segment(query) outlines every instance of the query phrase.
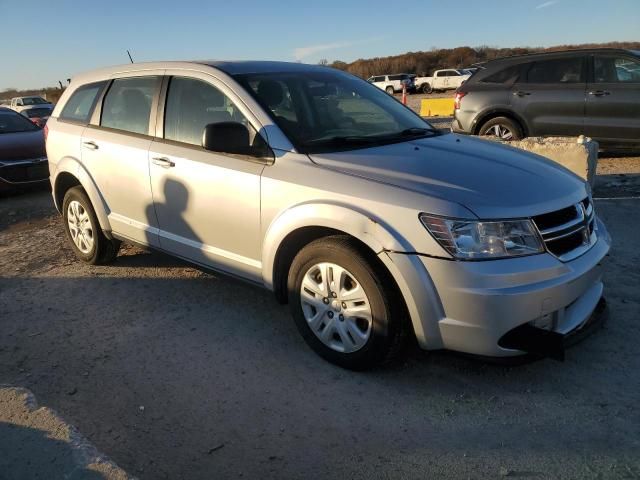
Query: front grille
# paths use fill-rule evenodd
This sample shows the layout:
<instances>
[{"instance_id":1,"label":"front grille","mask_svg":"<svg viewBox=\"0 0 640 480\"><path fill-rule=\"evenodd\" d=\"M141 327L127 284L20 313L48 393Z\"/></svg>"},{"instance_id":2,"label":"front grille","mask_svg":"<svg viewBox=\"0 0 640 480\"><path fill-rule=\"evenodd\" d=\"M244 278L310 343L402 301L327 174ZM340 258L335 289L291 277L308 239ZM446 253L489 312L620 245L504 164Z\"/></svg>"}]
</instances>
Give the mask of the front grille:
<instances>
[{"instance_id":1,"label":"front grille","mask_svg":"<svg viewBox=\"0 0 640 480\"><path fill-rule=\"evenodd\" d=\"M592 204L588 197L574 205L552 212L533 217L534 222L539 231L548 251L562 261L569 261L579 256L588 250L596 240L595 227L595 217Z\"/></svg>"}]
</instances>

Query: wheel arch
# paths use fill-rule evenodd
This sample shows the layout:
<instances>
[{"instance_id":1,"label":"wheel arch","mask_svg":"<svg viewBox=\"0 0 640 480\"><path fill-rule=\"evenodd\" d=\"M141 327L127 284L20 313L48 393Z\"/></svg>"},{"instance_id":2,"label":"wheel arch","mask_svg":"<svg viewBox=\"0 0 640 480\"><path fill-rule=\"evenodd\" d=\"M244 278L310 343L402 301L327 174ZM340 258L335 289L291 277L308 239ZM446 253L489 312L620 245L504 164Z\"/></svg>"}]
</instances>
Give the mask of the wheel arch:
<instances>
[{"instance_id":1,"label":"wheel arch","mask_svg":"<svg viewBox=\"0 0 640 480\"><path fill-rule=\"evenodd\" d=\"M398 252L412 251L405 240L381 222L360 212L354 211L346 207L323 205L302 205L284 213L273 222L267 231L263 248L263 281L267 287L274 291L277 300L283 304L288 302L287 280L290 267L296 254L309 243L320 238L333 235L348 235L368 258L388 276L411 325L411 333L423 348L441 348L441 340L437 322L443 315L439 308L440 302L430 277L415 255L406 255Z\"/></svg>"},{"instance_id":2,"label":"wheel arch","mask_svg":"<svg viewBox=\"0 0 640 480\"><path fill-rule=\"evenodd\" d=\"M385 250L400 251L405 250L407 243L401 236L373 216L341 205L323 204L303 204L289 209L278 216L267 229L264 239L262 255L263 263L263 279L265 286L273 290L278 300L283 303L287 302L286 281L290 265L296 254L307 244L321 237L340 234L350 236L364 249L375 256Z\"/></svg>"},{"instance_id":3,"label":"wheel arch","mask_svg":"<svg viewBox=\"0 0 640 480\"><path fill-rule=\"evenodd\" d=\"M71 157L66 157L58 163L53 184L53 196L55 205L58 211L62 213L62 205L66 192L71 188L77 186L81 186L87 194L93 206L101 228L107 237L111 239L111 228L108 216L109 211L106 203L98 188L90 174L78 160Z\"/></svg>"},{"instance_id":4,"label":"wheel arch","mask_svg":"<svg viewBox=\"0 0 640 480\"><path fill-rule=\"evenodd\" d=\"M522 130L524 138L525 137L529 136L529 129L526 123L522 117L508 108L496 108L484 112L478 116L474 123L472 131L472 135L478 135L481 128L486 122L494 118L501 117L506 117L517 123Z\"/></svg>"}]
</instances>

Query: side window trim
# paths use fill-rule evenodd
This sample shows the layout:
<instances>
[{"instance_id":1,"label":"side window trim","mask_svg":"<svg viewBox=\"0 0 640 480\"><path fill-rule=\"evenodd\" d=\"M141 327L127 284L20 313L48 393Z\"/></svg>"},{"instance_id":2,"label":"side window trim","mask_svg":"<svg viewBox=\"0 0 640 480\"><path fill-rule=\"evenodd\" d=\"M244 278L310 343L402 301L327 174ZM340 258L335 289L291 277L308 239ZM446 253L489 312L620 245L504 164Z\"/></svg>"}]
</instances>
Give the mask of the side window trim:
<instances>
[{"instance_id":1,"label":"side window trim","mask_svg":"<svg viewBox=\"0 0 640 480\"><path fill-rule=\"evenodd\" d=\"M164 75L162 78L160 87L159 91L157 107L156 113L155 138L164 140L164 133L165 113L166 103L168 91L168 87L172 76L170 75Z\"/></svg>"},{"instance_id":2,"label":"side window trim","mask_svg":"<svg viewBox=\"0 0 640 480\"><path fill-rule=\"evenodd\" d=\"M104 99L107 93L110 89L114 79L108 79L105 83L105 85L99 94L91 116L88 123L89 126L95 126L100 127L100 121Z\"/></svg>"}]
</instances>

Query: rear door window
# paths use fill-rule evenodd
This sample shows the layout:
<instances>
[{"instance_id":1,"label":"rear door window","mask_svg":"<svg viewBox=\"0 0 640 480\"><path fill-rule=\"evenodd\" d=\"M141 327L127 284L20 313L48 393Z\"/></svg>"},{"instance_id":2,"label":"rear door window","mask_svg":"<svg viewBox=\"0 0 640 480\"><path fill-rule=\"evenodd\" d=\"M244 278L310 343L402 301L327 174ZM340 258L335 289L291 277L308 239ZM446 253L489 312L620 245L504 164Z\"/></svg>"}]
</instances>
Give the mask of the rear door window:
<instances>
[{"instance_id":1,"label":"rear door window","mask_svg":"<svg viewBox=\"0 0 640 480\"><path fill-rule=\"evenodd\" d=\"M594 83L640 83L640 61L625 57L603 56L594 56Z\"/></svg>"},{"instance_id":2,"label":"rear door window","mask_svg":"<svg viewBox=\"0 0 640 480\"><path fill-rule=\"evenodd\" d=\"M71 96L65 105L59 116L60 119L87 123L92 112L98 95L107 82L99 82L79 87Z\"/></svg>"},{"instance_id":3,"label":"rear door window","mask_svg":"<svg viewBox=\"0 0 640 480\"><path fill-rule=\"evenodd\" d=\"M527 74L527 83L550 84L563 84L580 83L585 82L584 68L585 64L585 57L571 57L569 58L563 58L534 62L529 70Z\"/></svg>"},{"instance_id":4,"label":"rear door window","mask_svg":"<svg viewBox=\"0 0 640 480\"><path fill-rule=\"evenodd\" d=\"M520 69L520 65L513 65L502 69L488 76L481 80L482 83L509 84L513 83L518 80Z\"/></svg>"},{"instance_id":5,"label":"rear door window","mask_svg":"<svg viewBox=\"0 0 640 480\"><path fill-rule=\"evenodd\" d=\"M106 127L133 133L148 135L151 109L153 98L159 83L159 76L115 79L105 97L102 109L100 126Z\"/></svg>"}]
</instances>

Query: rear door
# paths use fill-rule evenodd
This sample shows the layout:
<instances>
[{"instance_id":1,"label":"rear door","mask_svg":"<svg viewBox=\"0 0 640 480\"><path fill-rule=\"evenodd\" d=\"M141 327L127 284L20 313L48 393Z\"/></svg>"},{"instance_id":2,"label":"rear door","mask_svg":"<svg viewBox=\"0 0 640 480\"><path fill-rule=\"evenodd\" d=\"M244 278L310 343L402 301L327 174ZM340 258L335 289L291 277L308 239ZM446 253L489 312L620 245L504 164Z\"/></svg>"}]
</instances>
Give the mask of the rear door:
<instances>
[{"instance_id":1,"label":"rear door","mask_svg":"<svg viewBox=\"0 0 640 480\"><path fill-rule=\"evenodd\" d=\"M574 55L535 61L525 67L517 82L513 86L511 90L511 104L514 111L525 120L528 136L574 136L584 133L584 126L587 62L586 56Z\"/></svg>"},{"instance_id":2,"label":"rear door","mask_svg":"<svg viewBox=\"0 0 640 480\"><path fill-rule=\"evenodd\" d=\"M157 100L163 71L147 71L132 74L125 78L114 78L82 136L82 160L93 177L108 207L108 217L113 231L123 237L152 246L158 246L157 227L149 178L148 152L155 127Z\"/></svg>"},{"instance_id":3,"label":"rear door","mask_svg":"<svg viewBox=\"0 0 640 480\"><path fill-rule=\"evenodd\" d=\"M610 54L595 54L592 58L592 76L587 88L585 127L586 134L600 141L625 141L640 142L640 60L632 55Z\"/></svg>"}]
</instances>

